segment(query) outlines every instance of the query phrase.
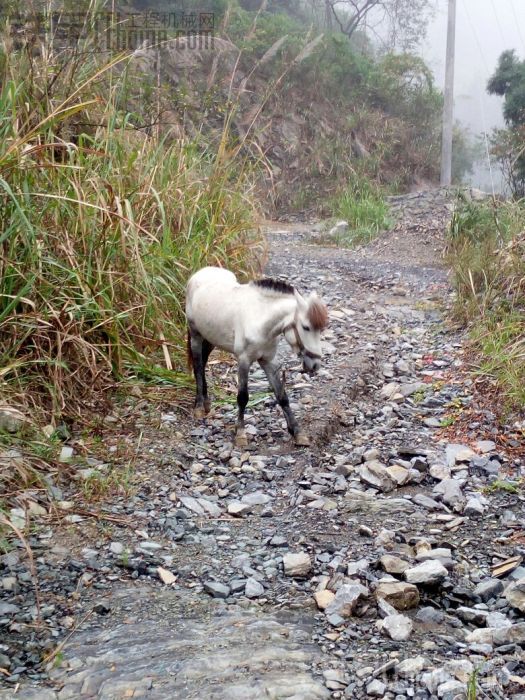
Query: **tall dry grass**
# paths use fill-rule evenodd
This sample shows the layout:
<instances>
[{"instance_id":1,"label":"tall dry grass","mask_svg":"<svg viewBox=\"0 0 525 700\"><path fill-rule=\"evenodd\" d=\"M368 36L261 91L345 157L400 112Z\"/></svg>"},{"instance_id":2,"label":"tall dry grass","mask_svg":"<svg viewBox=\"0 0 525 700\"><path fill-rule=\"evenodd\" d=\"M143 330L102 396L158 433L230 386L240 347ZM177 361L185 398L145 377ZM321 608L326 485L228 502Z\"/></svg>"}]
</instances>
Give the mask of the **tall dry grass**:
<instances>
[{"instance_id":1,"label":"tall dry grass","mask_svg":"<svg viewBox=\"0 0 525 700\"><path fill-rule=\"evenodd\" d=\"M184 286L190 273L204 264L226 265L237 271L249 272L257 267L261 245L254 222L251 172L246 162L223 146L217 154L184 138L170 143L134 128L132 116L119 109L127 89L126 56L119 56L102 65L84 44L58 54L44 46L13 50L6 38L0 60L0 390L44 411L51 419L74 414L87 401L122 377L137 376L184 384L188 379L169 368L177 368L184 332ZM229 142L225 129L223 144Z\"/></svg>"}]
</instances>

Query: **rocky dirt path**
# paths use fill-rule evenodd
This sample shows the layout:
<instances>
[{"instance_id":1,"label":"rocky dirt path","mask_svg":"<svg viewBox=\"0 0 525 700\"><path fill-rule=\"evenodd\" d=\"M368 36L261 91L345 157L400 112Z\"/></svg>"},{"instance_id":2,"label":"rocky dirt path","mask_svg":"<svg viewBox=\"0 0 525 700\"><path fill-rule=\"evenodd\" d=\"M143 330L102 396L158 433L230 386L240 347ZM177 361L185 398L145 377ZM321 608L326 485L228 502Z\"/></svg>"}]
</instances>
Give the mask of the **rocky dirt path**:
<instances>
[{"instance_id":1,"label":"rocky dirt path","mask_svg":"<svg viewBox=\"0 0 525 700\"><path fill-rule=\"evenodd\" d=\"M402 219L394 231L361 251L349 251L312 245L315 226L272 226L269 274L282 276L304 290L318 289L331 309L324 368L314 380L297 373L297 362L283 350L293 400L314 440L312 449L295 449L259 372L250 379L254 404L249 419L250 448L242 454L231 444L235 366L221 358L213 365L214 385L227 391L207 422L197 426L171 407L160 408L139 397L126 400L115 415L114 455L117 460L124 443L134 448L134 491L102 509L105 519L70 513L60 526L42 527L33 537L45 630L35 629L31 579L22 549L3 556L0 571L0 636L1 699L154 698L314 700L319 698L462 699L477 686L470 698L525 698L525 570L519 560L525 552L525 499L514 483L524 472L519 439L509 427L504 444L490 414L475 406L470 381L463 376L461 339L444 322L440 308L450 292L440 258L443 225L450 208L444 193L429 193L396 201ZM44 670L35 664L44 647L51 651L69 634L67 641ZM496 578L491 567L511 558L506 575ZM459 444L447 435L459 423L463 437ZM91 469L104 471L104 466L92 461Z\"/></svg>"}]
</instances>

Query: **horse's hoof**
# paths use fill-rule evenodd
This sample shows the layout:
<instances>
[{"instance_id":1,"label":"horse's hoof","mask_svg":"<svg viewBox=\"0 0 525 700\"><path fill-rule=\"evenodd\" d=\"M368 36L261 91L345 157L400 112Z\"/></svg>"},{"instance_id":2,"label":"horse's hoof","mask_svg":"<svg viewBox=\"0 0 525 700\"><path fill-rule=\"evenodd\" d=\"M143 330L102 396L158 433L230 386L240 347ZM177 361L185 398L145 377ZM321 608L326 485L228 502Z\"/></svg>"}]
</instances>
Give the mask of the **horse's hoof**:
<instances>
[{"instance_id":1,"label":"horse's hoof","mask_svg":"<svg viewBox=\"0 0 525 700\"><path fill-rule=\"evenodd\" d=\"M206 415L210 413L211 409L211 400L207 399L204 402L204 411Z\"/></svg>"},{"instance_id":2,"label":"horse's hoof","mask_svg":"<svg viewBox=\"0 0 525 700\"><path fill-rule=\"evenodd\" d=\"M294 437L295 444L298 446L306 446L304 447L310 446L310 439L306 433L302 431L299 431Z\"/></svg>"},{"instance_id":3,"label":"horse's hoof","mask_svg":"<svg viewBox=\"0 0 525 700\"><path fill-rule=\"evenodd\" d=\"M195 419L197 420L201 420L205 418L206 416L206 412L204 407L200 406L194 408L193 414Z\"/></svg>"},{"instance_id":4,"label":"horse's hoof","mask_svg":"<svg viewBox=\"0 0 525 700\"><path fill-rule=\"evenodd\" d=\"M237 433L235 436L235 445L238 447L243 448L248 446L248 440L246 435L243 431L242 433Z\"/></svg>"}]
</instances>

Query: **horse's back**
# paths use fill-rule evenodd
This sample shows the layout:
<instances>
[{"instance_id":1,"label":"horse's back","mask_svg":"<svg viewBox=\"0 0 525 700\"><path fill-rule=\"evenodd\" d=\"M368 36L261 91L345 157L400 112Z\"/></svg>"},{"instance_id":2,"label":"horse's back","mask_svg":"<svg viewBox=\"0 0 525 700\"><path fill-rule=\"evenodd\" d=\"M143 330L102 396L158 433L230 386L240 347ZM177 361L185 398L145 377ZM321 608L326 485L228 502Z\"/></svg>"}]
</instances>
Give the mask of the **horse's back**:
<instances>
[{"instance_id":1,"label":"horse's back","mask_svg":"<svg viewBox=\"0 0 525 700\"><path fill-rule=\"evenodd\" d=\"M229 351L233 351L234 331L234 317L235 303L232 295L234 290L240 286L234 274L230 271L216 267L205 267L195 273L188 282L186 301L186 313L189 323L195 327L205 338L215 345Z\"/></svg>"}]
</instances>

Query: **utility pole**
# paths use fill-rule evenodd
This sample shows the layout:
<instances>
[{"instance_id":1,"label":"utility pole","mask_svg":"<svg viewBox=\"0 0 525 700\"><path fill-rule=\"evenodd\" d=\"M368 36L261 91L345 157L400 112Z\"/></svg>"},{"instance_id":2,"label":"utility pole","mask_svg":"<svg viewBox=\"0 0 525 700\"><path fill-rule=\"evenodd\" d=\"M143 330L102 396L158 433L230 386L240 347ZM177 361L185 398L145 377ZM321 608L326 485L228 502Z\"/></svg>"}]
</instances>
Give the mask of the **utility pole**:
<instances>
[{"instance_id":1,"label":"utility pole","mask_svg":"<svg viewBox=\"0 0 525 700\"><path fill-rule=\"evenodd\" d=\"M447 33L446 66L443 118L442 143L441 174L440 182L442 186L447 186L451 184L452 176L452 148L453 126L454 88L455 39L456 27L456 0L448 0L448 26Z\"/></svg>"}]
</instances>

